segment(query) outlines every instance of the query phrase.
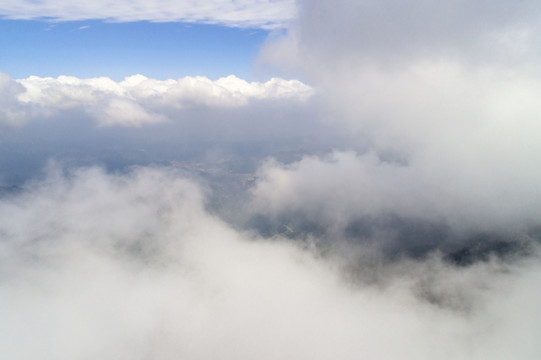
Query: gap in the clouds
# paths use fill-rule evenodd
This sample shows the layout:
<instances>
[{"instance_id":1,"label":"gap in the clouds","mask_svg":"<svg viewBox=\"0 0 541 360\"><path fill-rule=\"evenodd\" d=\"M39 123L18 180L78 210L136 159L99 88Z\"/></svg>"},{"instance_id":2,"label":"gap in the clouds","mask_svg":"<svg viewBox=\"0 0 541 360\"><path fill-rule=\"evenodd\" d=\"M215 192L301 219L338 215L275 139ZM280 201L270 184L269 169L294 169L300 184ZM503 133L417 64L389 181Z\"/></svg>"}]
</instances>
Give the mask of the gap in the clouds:
<instances>
[{"instance_id":1,"label":"gap in the clouds","mask_svg":"<svg viewBox=\"0 0 541 360\"><path fill-rule=\"evenodd\" d=\"M277 163L285 165L295 163L308 156L322 158L331 151L324 143L332 136L320 137L324 129L319 129L312 135L307 128L304 138L288 134L288 130L260 133L254 129L238 138L239 134L227 133L225 124L215 132L200 129L211 129L219 124L207 122L214 117L208 111L203 114L195 112L187 116L202 128L193 127L186 134L187 124L165 123L144 129L115 127L97 129L91 119L79 118L77 122L70 116L29 124L25 127L6 130L0 133L0 160L0 166L5 172L0 174L0 197L23 192L27 184L47 178L46 168L51 159L68 172L75 169L97 166L112 174L129 174L136 167L165 168L170 169L210 190L207 194L206 211L219 217L235 229L256 234L263 239L280 241L286 238L298 244L313 245L322 255L337 256L345 259L348 273L354 281L374 281L378 279L378 268L366 269L377 261L398 261L404 258L423 261L437 252L441 253L444 261L451 265L465 267L498 259L511 262L531 255L533 243L541 239L538 227L516 239L514 234L496 232L459 234L453 233L447 224L389 213L374 217L360 215L334 220L325 217L326 205L315 211L309 207L296 211L282 211L275 215L253 211L250 205L252 190L261 179L258 170L268 157L276 158ZM255 116L251 111L221 111L222 121L231 124L236 122L239 126ZM268 114L267 122L277 121L280 117L276 108L274 113L263 111Z\"/></svg>"},{"instance_id":2,"label":"gap in the clouds","mask_svg":"<svg viewBox=\"0 0 541 360\"><path fill-rule=\"evenodd\" d=\"M255 80L256 74L252 67L260 46L268 35L268 30L233 28L209 24L190 24L175 22L159 23L142 21L126 23L113 23L96 20L84 21L59 22L28 20L0 20L0 45L2 52L0 71L10 73L13 78L25 78L31 75L56 77L60 75L68 75L84 78L106 76L118 81L130 75L139 74L158 79L178 78L186 76L206 76L213 79L233 74L248 80Z\"/></svg>"}]
</instances>

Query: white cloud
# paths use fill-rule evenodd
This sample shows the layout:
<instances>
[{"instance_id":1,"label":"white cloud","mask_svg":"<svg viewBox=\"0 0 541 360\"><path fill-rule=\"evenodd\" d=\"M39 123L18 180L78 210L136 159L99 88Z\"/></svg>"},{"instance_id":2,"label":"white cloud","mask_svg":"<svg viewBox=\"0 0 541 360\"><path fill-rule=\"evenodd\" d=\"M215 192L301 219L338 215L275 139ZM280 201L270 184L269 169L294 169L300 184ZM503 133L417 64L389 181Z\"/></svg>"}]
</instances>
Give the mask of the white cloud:
<instances>
[{"instance_id":1,"label":"white cloud","mask_svg":"<svg viewBox=\"0 0 541 360\"><path fill-rule=\"evenodd\" d=\"M233 108L246 106L255 101L304 101L312 95L313 89L297 80L287 80L274 78L264 83L253 82L249 83L232 75L213 81L205 77L187 77L176 80L160 80L150 79L142 75L131 76L120 82L116 82L106 77L85 79L68 76L61 76L57 78L31 76L27 79L11 80L7 75L3 75L2 87L6 93L3 101L10 104L2 109L4 124L13 125L27 121L32 118L47 117L72 110L78 110L96 119L101 126L138 126L165 121L171 112L193 108ZM31 114L22 110L31 107L36 111Z\"/></svg>"},{"instance_id":2,"label":"white cloud","mask_svg":"<svg viewBox=\"0 0 541 360\"><path fill-rule=\"evenodd\" d=\"M195 184L180 177L170 169L139 168L125 175L112 175L95 168L72 171L65 174L54 166L43 181L28 184L21 193L2 198L0 202L1 259L0 264L0 344L4 355L13 359L59 359L93 357L103 359L164 359L168 358L229 359L326 359L337 356L341 359L435 359L538 359L541 350L537 337L541 320L536 310L541 299L537 285L541 272L537 261L509 266L495 261L458 269L442 263L436 256L424 262L400 262L374 269L380 280L371 284L346 282L334 262L280 239L271 242L234 230L205 211L203 191Z\"/></svg>"},{"instance_id":3,"label":"white cloud","mask_svg":"<svg viewBox=\"0 0 541 360\"><path fill-rule=\"evenodd\" d=\"M324 157L306 157L299 161L286 165L270 161L259 170L257 183L252 190L254 195L252 211L271 216L300 213L328 228L342 230L356 220L364 218L375 219L390 215L450 226L452 230L472 232L491 231L519 232L538 222L541 212L538 200L541 196L537 181L541 173L535 166L536 158L517 159L523 163L509 163L510 159L469 158L471 165L466 168L467 164L437 163L442 160L429 157L414 160L408 164L380 160L374 153L358 155L353 152L334 152Z\"/></svg>"},{"instance_id":4,"label":"white cloud","mask_svg":"<svg viewBox=\"0 0 541 360\"><path fill-rule=\"evenodd\" d=\"M3 1L0 5L0 14L9 19L37 19L46 18L56 21L65 21L95 19L104 19L117 22L140 21L144 20L160 22L171 21L177 21L193 23L206 23L237 27L254 27L271 29L285 26L296 14L296 4L294 0L245 0L237 1L227 0L193 1L187 0L179 1L163 0L150 2L146 1L115 1L113 5L110 1L95 1L91 2L79 1L38 1L24 0L20 1Z\"/></svg>"}]
</instances>

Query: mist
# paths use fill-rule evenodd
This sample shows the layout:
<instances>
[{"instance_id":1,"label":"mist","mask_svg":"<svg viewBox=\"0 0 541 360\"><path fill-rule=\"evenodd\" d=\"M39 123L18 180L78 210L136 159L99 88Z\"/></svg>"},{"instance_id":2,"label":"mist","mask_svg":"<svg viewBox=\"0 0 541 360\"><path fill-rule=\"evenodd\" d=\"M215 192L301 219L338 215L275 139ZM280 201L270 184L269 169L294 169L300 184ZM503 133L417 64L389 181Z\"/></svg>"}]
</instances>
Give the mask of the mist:
<instances>
[{"instance_id":1,"label":"mist","mask_svg":"<svg viewBox=\"0 0 541 360\"><path fill-rule=\"evenodd\" d=\"M378 274L378 281L348 276L341 259L322 255L316 248L284 238L264 239L251 232L236 230L205 209L206 190L181 176L172 168L135 168L125 174L109 174L99 168L86 168L70 171L51 165L44 180L28 183L20 193L4 197L1 204L2 261L0 290L3 354L13 359L61 359L98 357L103 359L230 358L360 358L506 359L510 357L535 358L539 354L537 305L541 297L536 285L541 275L537 255L509 263L496 258L465 268L446 263L437 253L424 261L403 260L379 266L372 264L358 274L370 271Z\"/></svg>"}]
</instances>

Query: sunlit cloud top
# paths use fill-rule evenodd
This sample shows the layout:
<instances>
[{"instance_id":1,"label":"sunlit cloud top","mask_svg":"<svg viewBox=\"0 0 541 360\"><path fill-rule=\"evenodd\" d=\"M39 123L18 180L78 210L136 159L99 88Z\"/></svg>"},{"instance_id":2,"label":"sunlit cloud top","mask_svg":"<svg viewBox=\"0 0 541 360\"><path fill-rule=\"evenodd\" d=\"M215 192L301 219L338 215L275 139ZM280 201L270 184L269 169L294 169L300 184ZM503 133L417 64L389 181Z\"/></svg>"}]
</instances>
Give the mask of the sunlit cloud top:
<instances>
[{"instance_id":1,"label":"sunlit cloud top","mask_svg":"<svg viewBox=\"0 0 541 360\"><path fill-rule=\"evenodd\" d=\"M78 109L96 119L101 126L121 125L126 126L140 126L164 121L168 112L191 108L234 108L248 105L252 101L276 100L301 102L309 98L314 93L312 88L297 80L288 80L273 78L266 82L248 82L232 75L213 81L205 77L186 77L176 80L171 79L163 81L148 78L142 75L131 76L118 83L106 77L84 79L68 76L42 78L35 76L20 80L13 80L6 74L0 73L0 94L4 96L2 102L3 108L0 112L0 125L20 125L35 117L47 117L64 111Z\"/></svg>"},{"instance_id":2,"label":"sunlit cloud top","mask_svg":"<svg viewBox=\"0 0 541 360\"><path fill-rule=\"evenodd\" d=\"M87 1L46 0L37 2L29 0L8 0L0 3L0 16L9 19L49 19L53 21L66 21L96 19L105 19L115 22L148 21L159 22L177 21L181 22L217 24L235 27L243 27L264 28L268 29L284 27L286 23L296 16L296 5L294 0L241 0L237 1L225 0L210 0L202 2L185 0L181 1L161 0L149 2L140 0L130 1L123 0L112 3L105 0Z\"/></svg>"}]
</instances>

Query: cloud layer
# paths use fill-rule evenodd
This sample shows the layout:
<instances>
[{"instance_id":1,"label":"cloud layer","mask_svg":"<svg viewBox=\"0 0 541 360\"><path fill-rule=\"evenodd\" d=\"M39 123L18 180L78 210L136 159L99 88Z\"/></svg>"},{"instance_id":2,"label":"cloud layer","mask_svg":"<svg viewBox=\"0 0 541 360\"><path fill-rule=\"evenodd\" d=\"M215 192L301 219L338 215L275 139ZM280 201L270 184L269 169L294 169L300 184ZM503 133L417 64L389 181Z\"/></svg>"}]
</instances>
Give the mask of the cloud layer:
<instances>
[{"instance_id":1,"label":"cloud layer","mask_svg":"<svg viewBox=\"0 0 541 360\"><path fill-rule=\"evenodd\" d=\"M89 79L83 79L67 76L61 76L57 78L42 78L34 76L20 80L13 80L5 73L0 80L0 90L4 95L2 100L5 104L0 114L0 124L9 125L17 125L34 118L45 118L72 111L79 111L97 120L99 126L137 126L161 122L174 117L174 113L182 110L194 108L232 108L245 106L254 101L304 101L312 95L313 89L297 80L287 80L274 78L264 83L253 82L249 83L232 75L213 81L205 77L187 77L176 80L160 80L150 79L142 75L131 76L120 82L116 82L106 77Z\"/></svg>"},{"instance_id":2,"label":"cloud layer","mask_svg":"<svg viewBox=\"0 0 541 360\"><path fill-rule=\"evenodd\" d=\"M95 1L90 4L82 1L73 2L67 1L42 1L38 2L25 0L23 1L4 1L0 6L0 13L4 18L15 19L45 19L57 21L66 21L96 19L104 19L117 22L140 21L154 21L158 22L177 21L192 23L207 23L238 27L253 27L271 29L285 26L296 14L296 3L292 0L280 0L276 1L268 0L244 0L240 1L216 0L202 2L186 1L174 1L164 0L151 2L141 1L116 1L112 7L109 1Z\"/></svg>"},{"instance_id":3,"label":"cloud layer","mask_svg":"<svg viewBox=\"0 0 541 360\"><path fill-rule=\"evenodd\" d=\"M205 210L204 192L195 184L182 178L173 169L139 168L123 175L108 174L97 168L74 170L66 173L53 165L45 179L27 184L19 193L3 197L0 203L1 260L0 271L0 314L2 318L0 343L5 355L14 359L59 359L97 357L102 359L239 358L327 359L337 355L342 359L372 358L435 359L536 359L540 350L537 340L540 320L536 309L541 298L537 287L541 274L538 262L507 265L494 261L467 268L455 268L434 257L423 263L407 261L372 270L379 275L377 283L351 282L341 272L340 262L319 257L317 253L281 239L270 242L233 229Z\"/></svg>"},{"instance_id":4,"label":"cloud layer","mask_svg":"<svg viewBox=\"0 0 541 360\"><path fill-rule=\"evenodd\" d=\"M0 346L9 359L69 359L89 357L103 359L277 359L539 359L540 353L539 237L541 157L539 94L539 13L531 3L506 1L429 4L422 1L311 1L300 1L300 17L284 36L273 34L261 57L288 70L300 71L315 87L276 78L265 83L248 83L233 76L212 81L199 76L161 82L137 74L118 83L106 78L80 79L71 77L14 79L0 73L1 145L0 160L9 162L6 177L20 166L37 168L34 159L59 154L73 160L67 169L52 165L45 176L0 189ZM164 3L160 17L143 4L144 19L215 22L233 26L279 26L275 16L215 17L200 16L198 4L189 15L177 15ZM61 20L101 12L99 3L92 12L88 8L55 6L49 15ZM113 159L113 171L77 165L95 162L97 148ZM100 16L123 22L138 17L121 5ZM246 162L257 163L269 154L281 158L267 161L255 172ZM151 166L129 168L127 164L174 164L176 168ZM442 241L464 241L455 249L440 247ZM223 154L226 142L240 149L231 156ZM23 4L8 6L33 15ZM216 3L208 3L205 14L217 10ZM204 157L192 156L197 147L204 149ZM400 250L422 248L418 254ZM195 183L203 177L208 187Z\"/></svg>"}]
</instances>

